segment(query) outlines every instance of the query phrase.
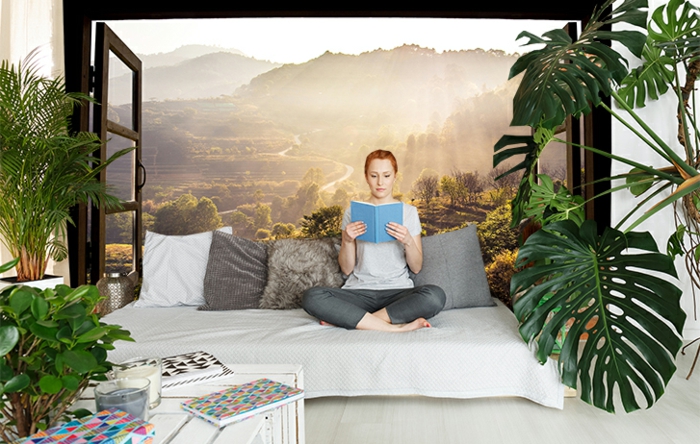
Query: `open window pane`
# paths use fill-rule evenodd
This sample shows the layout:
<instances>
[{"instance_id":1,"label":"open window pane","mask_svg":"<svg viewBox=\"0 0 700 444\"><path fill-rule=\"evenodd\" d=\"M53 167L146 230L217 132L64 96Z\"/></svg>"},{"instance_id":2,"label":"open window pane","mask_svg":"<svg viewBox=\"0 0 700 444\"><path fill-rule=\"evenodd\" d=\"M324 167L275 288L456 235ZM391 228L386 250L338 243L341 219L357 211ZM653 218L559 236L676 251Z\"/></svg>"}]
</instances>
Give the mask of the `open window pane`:
<instances>
[{"instance_id":1,"label":"open window pane","mask_svg":"<svg viewBox=\"0 0 700 444\"><path fill-rule=\"evenodd\" d=\"M110 189L111 193L123 201L129 201L134 200L135 194L135 185L134 181L135 169L135 151L131 152L118 158L107 167L107 185ZM120 150L131 147L135 145L133 141L112 133L108 133L107 150L107 156L108 158Z\"/></svg>"},{"instance_id":2,"label":"open window pane","mask_svg":"<svg viewBox=\"0 0 700 444\"><path fill-rule=\"evenodd\" d=\"M127 104L131 105L133 97L133 72L121 59L117 57L110 51L109 70L109 74L110 84L108 90L108 104L109 106L107 118L111 121L129 129L135 130L133 115L131 112L123 113L118 113L114 108L121 105ZM131 106L129 106L129 111L131 111Z\"/></svg>"},{"instance_id":3,"label":"open window pane","mask_svg":"<svg viewBox=\"0 0 700 444\"><path fill-rule=\"evenodd\" d=\"M134 245L134 225L135 211L128 211L106 215L105 222L106 237L105 270L106 273L130 273L135 269L133 261Z\"/></svg>"}]
</instances>

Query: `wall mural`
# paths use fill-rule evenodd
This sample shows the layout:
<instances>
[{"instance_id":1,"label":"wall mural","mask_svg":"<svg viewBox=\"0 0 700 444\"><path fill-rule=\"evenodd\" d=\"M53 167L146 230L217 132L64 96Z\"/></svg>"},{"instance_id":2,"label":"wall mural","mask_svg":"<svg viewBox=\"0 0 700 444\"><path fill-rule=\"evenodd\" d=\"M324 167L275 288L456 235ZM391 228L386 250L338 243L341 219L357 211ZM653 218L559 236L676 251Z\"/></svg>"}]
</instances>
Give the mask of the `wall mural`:
<instances>
[{"instance_id":1,"label":"wall mural","mask_svg":"<svg viewBox=\"0 0 700 444\"><path fill-rule=\"evenodd\" d=\"M510 176L498 181L493 179L507 168L492 169L493 144L505 133L515 134L519 129L509 128L512 100L520 78L508 80L508 71L519 55L498 50L469 49L442 51L407 43L390 49L378 49L356 54L328 52L302 63L276 63L247 56L234 49L197 45L184 46L172 52L140 56L144 65L143 92L143 160L149 179L143 191L144 229L166 234L188 234L230 225L237 236L260 240L339 235L342 213L351 200L365 200L368 196L362 170L365 156L374 149L390 149L398 159L400 169L394 196L418 207L425 235L431 235L476 223L480 237L484 261L494 295L509 303L509 282L517 246L517 231L510 229L509 201L514 195L518 179ZM131 219L121 214L107 219L107 272L130 266ZM129 77L117 66L111 71L110 118L127 120L131 109L118 98L130 96ZM566 173L564 150L556 150L560 153L544 160L539 168L562 183ZM108 170L108 182L118 190L126 178L117 163ZM121 39L139 38L121 33Z\"/></svg>"}]
</instances>

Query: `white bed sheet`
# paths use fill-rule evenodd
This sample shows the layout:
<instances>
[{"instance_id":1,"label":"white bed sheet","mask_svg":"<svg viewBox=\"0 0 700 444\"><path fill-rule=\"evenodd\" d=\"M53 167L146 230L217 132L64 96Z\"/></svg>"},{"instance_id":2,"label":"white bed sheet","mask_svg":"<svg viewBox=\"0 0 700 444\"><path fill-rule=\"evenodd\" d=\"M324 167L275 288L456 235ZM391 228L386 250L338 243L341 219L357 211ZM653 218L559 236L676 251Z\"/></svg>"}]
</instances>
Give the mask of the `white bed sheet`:
<instances>
[{"instance_id":1,"label":"white bed sheet","mask_svg":"<svg viewBox=\"0 0 700 444\"><path fill-rule=\"evenodd\" d=\"M200 350L208 351L224 363L239 364L301 364L304 368L305 397L380 395L421 395L434 397L467 398L502 396L523 397L548 407L563 408L564 389L553 361L540 365L533 353L519 336L516 319L509 309L498 301L498 307L447 310L431 319L432 328L402 334L352 330L323 326L302 310L199 311L192 307L164 308L133 308L133 304L111 313L102 320L107 323L120 325L131 332L135 342L118 341L108 356L113 363L137 356L167 356Z\"/></svg>"}]
</instances>

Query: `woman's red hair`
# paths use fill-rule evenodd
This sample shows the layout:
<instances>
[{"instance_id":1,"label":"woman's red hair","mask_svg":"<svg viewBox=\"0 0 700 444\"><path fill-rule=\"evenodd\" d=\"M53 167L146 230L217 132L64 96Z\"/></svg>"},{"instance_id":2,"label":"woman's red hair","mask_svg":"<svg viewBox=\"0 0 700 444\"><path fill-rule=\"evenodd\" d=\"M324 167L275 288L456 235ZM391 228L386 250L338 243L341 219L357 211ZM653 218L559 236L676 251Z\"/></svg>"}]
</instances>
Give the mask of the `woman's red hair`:
<instances>
[{"instance_id":1,"label":"woman's red hair","mask_svg":"<svg viewBox=\"0 0 700 444\"><path fill-rule=\"evenodd\" d=\"M394 170L395 175L398 171L398 165L395 156L389 151L380 149L369 153L366 159L364 170L365 176L367 176L369 166L371 162L376 159L382 160L386 159L390 160Z\"/></svg>"}]
</instances>

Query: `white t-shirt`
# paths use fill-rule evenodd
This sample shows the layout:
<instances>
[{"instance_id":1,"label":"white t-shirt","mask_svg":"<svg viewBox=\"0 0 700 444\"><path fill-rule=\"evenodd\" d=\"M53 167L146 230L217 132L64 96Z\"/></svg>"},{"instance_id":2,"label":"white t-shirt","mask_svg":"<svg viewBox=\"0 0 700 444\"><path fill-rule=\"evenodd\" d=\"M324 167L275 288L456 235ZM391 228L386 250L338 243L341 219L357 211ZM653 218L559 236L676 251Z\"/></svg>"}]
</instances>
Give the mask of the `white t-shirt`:
<instances>
[{"instance_id":1,"label":"white t-shirt","mask_svg":"<svg viewBox=\"0 0 700 444\"><path fill-rule=\"evenodd\" d=\"M387 242L377 243L356 240L356 264L353 271L348 278L343 288L352 289L390 289L413 288L414 284L409 276L403 244L397 240ZM421 231L420 221L416 207L403 203L403 225L406 226L412 236L419 235ZM351 221L351 213L349 207L344 214L342 225L343 230Z\"/></svg>"}]
</instances>

